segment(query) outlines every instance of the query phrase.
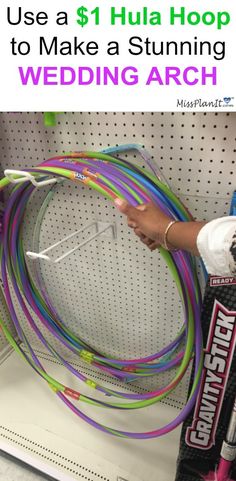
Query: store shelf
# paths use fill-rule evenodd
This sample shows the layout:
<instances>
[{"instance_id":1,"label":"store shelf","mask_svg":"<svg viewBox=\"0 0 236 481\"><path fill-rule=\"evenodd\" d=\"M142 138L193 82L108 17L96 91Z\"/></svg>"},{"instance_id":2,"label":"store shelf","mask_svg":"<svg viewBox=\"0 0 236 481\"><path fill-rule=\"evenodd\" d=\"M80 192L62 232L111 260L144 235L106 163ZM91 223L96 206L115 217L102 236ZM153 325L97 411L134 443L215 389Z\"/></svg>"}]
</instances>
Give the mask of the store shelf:
<instances>
[{"instance_id":1,"label":"store shelf","mask_svg":"<svg viewBox=\"0 0 236 481\"><path fill-rule=\"evenodd\" d=\"M87 481L154 481L158 480L173 481L175 472L175 464L178 451L179 437L179 431L177 430L162 438L148 441L137 441L114 438L96 431L69 412L54 394L16 354L12 353L0 366L1 390L0 435L0 449L54 478L63 481L73 481L83 479ZM142 415L138 412L123 413L98 409L89 413L99 418L102 422L115 426L122 426L128 429L141 430L164 424L170 420L179 411L166 405L162 404L143 410ZM72 382L72 378L57 364L44 360L45 365L50 372L68 383Z\"/></svg>"}]
</instances>

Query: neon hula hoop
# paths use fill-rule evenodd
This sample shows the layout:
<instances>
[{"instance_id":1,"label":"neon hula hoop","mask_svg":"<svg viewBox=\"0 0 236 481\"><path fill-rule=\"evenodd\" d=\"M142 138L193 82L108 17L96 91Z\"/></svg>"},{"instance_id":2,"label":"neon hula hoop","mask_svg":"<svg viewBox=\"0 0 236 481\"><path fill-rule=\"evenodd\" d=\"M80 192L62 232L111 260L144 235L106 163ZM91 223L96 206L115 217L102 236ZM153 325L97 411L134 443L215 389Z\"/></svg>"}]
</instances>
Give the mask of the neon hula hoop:
<instances>
[{"instance_id":1,"label":"neon hula hoop","mask_svg":"<svg viewBox=\"0 0 236 481\"><path fill-rule=\"evenodd\" d=\"M169 432L182 423L195 404L201 376L203 356L200 320L201 296L194 259L191 255L183 251L169 252L160 247L160 253L164 259L176 284L183 307L184 317L184 325L174 341L157 353L138 359L111 359L92 349L78 336L71 332L57 314L40 281L35 284L28 270L24 253L22 234L22 224L26 207L35 187L28 181L14 187L5 210L1 243L1 268L5 301L19 338L27 348L27 354L22 348L21 344L15 340L4 321L0 318L0 325L8 341L18 354L42 377L61 400L80 418L101 431L120 437L139 439L147 439L161 436ZM56 157L44 162L37 167L26 170L37 179L54 176L82 183L95 190L111 201L118 197L125 199L134 206L151 201L155 203L167 214L174 219L185 221L193 220L191 215L179 200L164 183L152 173L147 172L135 165L107 154L94 152L80 152ZM148 432L129 432L112 428L98 422L84 413L76 406L78 402L112 409L127 410L143 408L156 403L170 394L183 378L194 357L194 381L186 404L177 417L165 426ZM40 329L40 325L44 326L62 345L88 363L104 372L121 380L142 378L155 375L161 372L176 368L173 378L168 384L154 391L137 394L118 391L108 388L88 378L81 372L73 367L50 343ZM18 318L9 284L12 284L17 301L29 325L43 345L70 372L94 391L98 391L106 396L102 401L92 396L87 396L59 382L47 373L32 346ZM5 178L0 181L0 190L9 185L9 180ZM35 324L31 311L37 316L39 323ZM109 400L111 396L118 399Z\"/></svg>"}]
</instances>

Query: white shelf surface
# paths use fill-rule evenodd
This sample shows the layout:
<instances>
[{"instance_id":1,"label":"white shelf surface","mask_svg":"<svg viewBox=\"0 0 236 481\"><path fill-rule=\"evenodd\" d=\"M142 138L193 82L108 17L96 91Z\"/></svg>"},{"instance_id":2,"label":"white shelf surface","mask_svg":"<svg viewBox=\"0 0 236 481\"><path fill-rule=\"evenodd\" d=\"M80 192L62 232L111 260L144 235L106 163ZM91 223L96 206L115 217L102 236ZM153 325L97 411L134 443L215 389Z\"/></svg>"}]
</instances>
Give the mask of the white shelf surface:
<instances>
[{"instance_id":1,"label":"white shelf surface","mask_svg":"<svg viewBox=\"0 0 236 481\"><path fill-rule=\"evenodd\" d=\"M90 481L165 481L174 481L176 460L178 452L180 429L158 439L142 441L120 439L99 432L86 424L67 409L47 386L16 354L12 353L0 366L1 389L0 400L0 449L58 480L69 481L81 480ZM146 409L129 412L104 410L100 408L88 407L81 403L80 408L98 420L108 425L129 430L144 431L165 424L178 414L178 410L164 404L159 404ZM44 359L44 364L50 373L71 387L76 387L71 377L60 365Z\"/></svg>"},{"instance_id":2,"label":"white shelf surface","mask_svg":"<svg viewBox=\"0 0 236 481\"><path fill-rule=\"evenodd\" d=\"M39 473L33 469L28 467L20 461L9 456L1 452L0 455L0 481L45 481L53 479L43 474Z\"/></svg>"}]
</instances>

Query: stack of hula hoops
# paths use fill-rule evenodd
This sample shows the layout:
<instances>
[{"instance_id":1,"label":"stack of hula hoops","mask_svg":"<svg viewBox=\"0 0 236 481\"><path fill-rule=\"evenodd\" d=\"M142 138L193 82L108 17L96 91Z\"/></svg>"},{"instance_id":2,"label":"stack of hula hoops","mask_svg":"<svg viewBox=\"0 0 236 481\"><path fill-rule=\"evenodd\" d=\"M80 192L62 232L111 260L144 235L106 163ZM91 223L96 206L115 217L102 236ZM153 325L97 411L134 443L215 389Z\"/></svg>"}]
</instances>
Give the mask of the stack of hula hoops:
<instances>
[{"instance_id":1,"label":"stack of hula hoops","mask_svg":"<svg viewBox=\"0 0 236 481\"><path fill-rule=\"evenodd\" d=\"M203 360L202 341L200 319L201 295L194 258L185 251L168 252L160 246L159 252L164 259L176 284L183 308L183 325L176 338L160 351L139 359L112 359L93 349L83 341L79 334L74 334L58 315L39 279L37 283L30 273L24 249L22 228L27 205L38 184L45 180L59 178L81 183L98 192L111 202L118 197L127 200L133 207L143 203L153 202L160 207L162 211L174 219L185 221L193 220L190 213L165 183L157 175L130 162L105 153L91 152L77 152L52 158L33 168L27 169L28 179L17 175L5 208L1 238L1 271L4 300L18 336L13 336L4 319L0 318L0 325L5 336L15 350L47 384L52 391L80 418L101 431L119 437L142 439L158 437L171 431L183 421L194 406L198 392ZM181 381L192 361L194 365L194 380L185 406L173 421L163 427L154 427L150 432L127 432L104 425L83 412L83 403L108 409L129 410L139 409L155 404L170 394ZM52 345L45 334L45 329L64 347L71 353L102 372L122 380L155 376L168 370L173 370L172 381L154 391L136 394L113 390L87 377ZM52 355L74 376L91 388L91 396L86 395L61 383L47 372L19 319L19 307L29 326L47 351ZM5 176L0 182L0 190L6 188L11 181ZM99 395L96 399L96 391Z\"/></svg>"}]
</instances>

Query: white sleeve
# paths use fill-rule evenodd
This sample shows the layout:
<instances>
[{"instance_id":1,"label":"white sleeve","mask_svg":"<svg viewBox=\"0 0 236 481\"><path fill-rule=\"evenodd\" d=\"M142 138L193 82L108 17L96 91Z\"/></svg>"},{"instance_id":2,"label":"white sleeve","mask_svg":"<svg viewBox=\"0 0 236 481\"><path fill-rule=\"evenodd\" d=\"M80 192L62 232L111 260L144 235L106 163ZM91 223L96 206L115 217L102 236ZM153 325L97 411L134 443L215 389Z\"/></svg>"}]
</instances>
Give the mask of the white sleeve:
<instances>
[{"instance_id":1,"label":"white sleeve","mask_svg":"<svg viewBox=\"0 0 236 481\"><path fill-rule=\"evenodd\" d=\"M209 274L213 274L221 276L236 276L236 216L231 216L227 217L221 218L212 221L204 225L200 231L197 238L197 247Z\"/></svg>"}]
</instances>

